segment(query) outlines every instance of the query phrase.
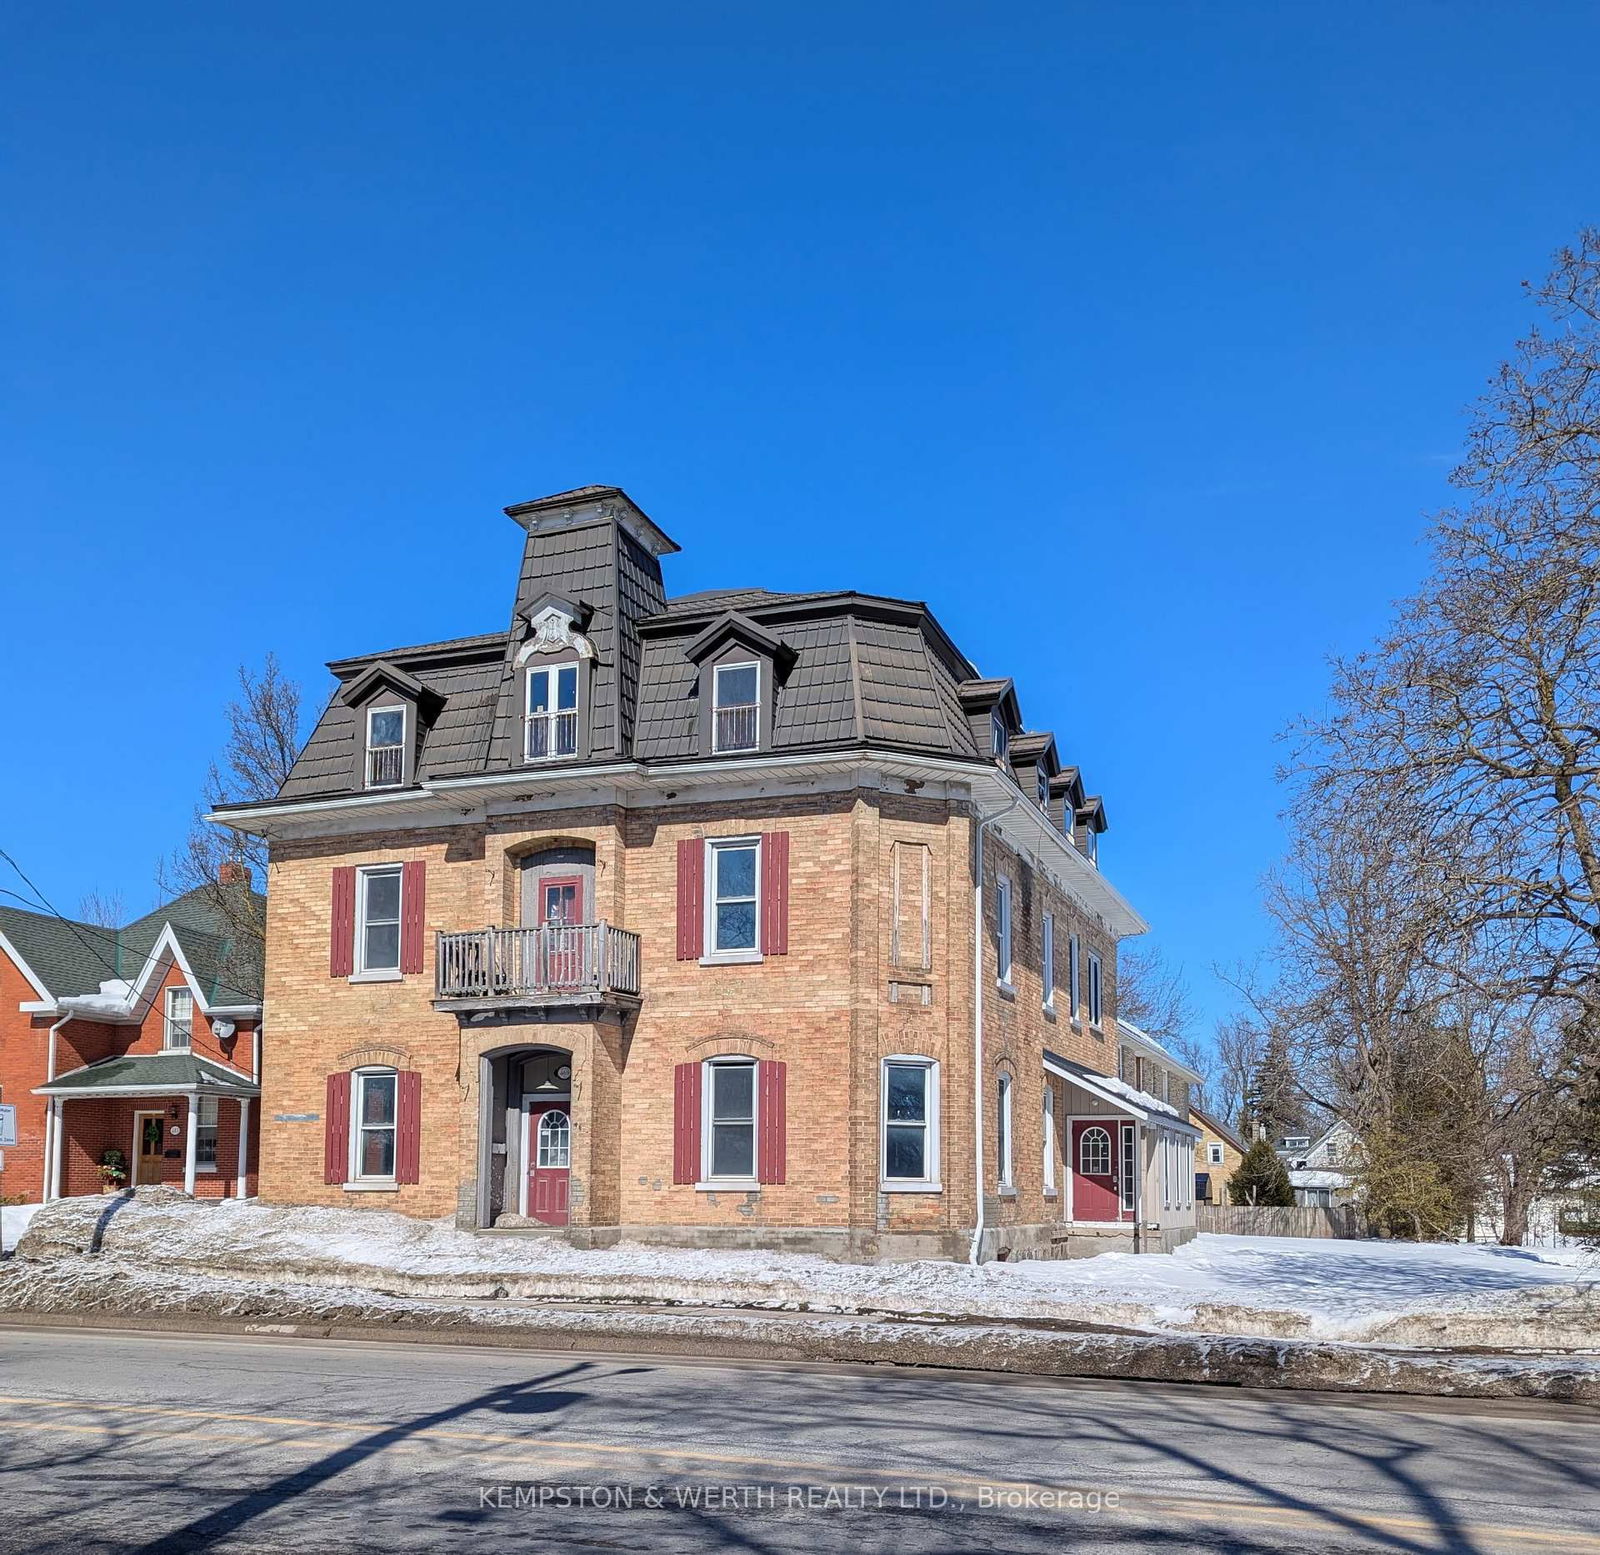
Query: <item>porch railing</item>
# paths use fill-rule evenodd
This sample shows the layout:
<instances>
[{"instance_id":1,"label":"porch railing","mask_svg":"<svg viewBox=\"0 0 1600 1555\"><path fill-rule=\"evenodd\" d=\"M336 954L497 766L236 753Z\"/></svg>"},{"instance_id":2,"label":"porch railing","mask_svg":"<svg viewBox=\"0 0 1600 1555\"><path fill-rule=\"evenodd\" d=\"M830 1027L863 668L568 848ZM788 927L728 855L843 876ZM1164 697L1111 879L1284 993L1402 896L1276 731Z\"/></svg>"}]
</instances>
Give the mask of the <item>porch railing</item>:
<instances>
[{"instance_id":1,"label":"porch railing","mask_svg":"<svg viewBox=\"0 0 1600 1555\"><path fill-rule=\"evenodd\" d=\"M601 922L582 925L554 924L529 928L492 928L437 935L436 996L441 999L519 999L534 1003L588 993L637 996L640 991L640 942L638 934Z\"/></svg>"}]
</instances>

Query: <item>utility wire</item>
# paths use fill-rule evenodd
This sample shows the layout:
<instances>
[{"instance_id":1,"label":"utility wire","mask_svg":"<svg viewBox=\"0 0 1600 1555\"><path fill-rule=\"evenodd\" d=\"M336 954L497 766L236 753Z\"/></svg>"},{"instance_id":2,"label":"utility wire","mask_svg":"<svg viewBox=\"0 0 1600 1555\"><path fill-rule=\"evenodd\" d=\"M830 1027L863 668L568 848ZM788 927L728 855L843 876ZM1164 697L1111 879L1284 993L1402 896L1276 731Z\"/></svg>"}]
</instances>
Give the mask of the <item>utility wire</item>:
<instances>
[{"instance_id":1,"label":"utility wire","mask_svg":"<svg viewBox=\"0 0 1600 1555\"><path fill-rule=\"evenodd\" d=\"M36 902L43 907L46 915L54 918L68 927L84 948L114 980L125 981L124 975L118 966L106 960L105 956L85 938L81 931L86 928L120 945L119 935L68 918L56 908L10 854L0 848L0 859L7 863L33 894ZM1 893L26 904L27 899L12 891L6 890Z\"/></svg>"}]
</instances>

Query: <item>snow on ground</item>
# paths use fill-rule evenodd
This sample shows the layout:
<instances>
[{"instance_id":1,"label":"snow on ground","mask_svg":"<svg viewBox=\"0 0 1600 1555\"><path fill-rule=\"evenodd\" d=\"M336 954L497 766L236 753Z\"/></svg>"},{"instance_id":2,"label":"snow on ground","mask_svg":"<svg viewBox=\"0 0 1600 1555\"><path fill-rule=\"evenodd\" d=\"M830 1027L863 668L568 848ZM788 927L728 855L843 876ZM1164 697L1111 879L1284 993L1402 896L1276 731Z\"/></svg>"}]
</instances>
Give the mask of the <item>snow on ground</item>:
<instances>
[{"instance_id":1,"label":"snow on ground","mask_svg":"<svg viewBox=\"0 0 1600 1555\"><path fill-rule=\"evenodd\" d=\"M33 1216L42 1206L38 1204L0 1206L0 1255L11 1251L26 1229Z\"/></svg>"},{"instance_id":2,"label":"snow on ground","mask_svg":"<svg viewBox=\"0 0 1600 1555\"><path fill-rule=\"evenodd\" d=\"M459 1231L448 1221L418 1221L387 1211L272 1207L249 1201L195 1203L163 1189L146 1194L63 1201L38 1218L20 1252L24 1258L69 1258L92 1247L119 1263L245 1280L287 1280L410 1297L796 1308L839 1313L929 1313L975 1319L1028 1319L1198 1332L1429 1344L1600 1346L1600 1268L1587 1253L1485 1246L1203 1235L1171 1255L1106 1253L1093 1258L968 1266L934 1261L878 1265L844 1264L800 1254L685 1249L631 1244L587 1252L551 1236L483 1236ZM1447 1315L1448 1333L1433 1318Z\"/></svg>"}]
</instances>

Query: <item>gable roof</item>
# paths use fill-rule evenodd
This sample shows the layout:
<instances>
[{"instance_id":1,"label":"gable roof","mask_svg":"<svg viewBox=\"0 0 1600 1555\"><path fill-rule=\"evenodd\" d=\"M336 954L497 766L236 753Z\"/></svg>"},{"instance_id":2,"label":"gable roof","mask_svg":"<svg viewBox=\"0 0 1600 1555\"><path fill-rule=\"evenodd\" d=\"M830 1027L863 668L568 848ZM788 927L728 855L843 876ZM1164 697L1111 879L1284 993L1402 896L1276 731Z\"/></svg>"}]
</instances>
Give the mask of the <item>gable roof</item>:
<instances>
[{"instance_id":1,"label":"gable roof","mask_svg":"<svg viewBox=\"0 0 1600 1555\"><path fill-rule=\"evenodd\" d=\"M0 932L54 1000L98 993L103 982L139 978L168 925L207 1005L259 1004L263 979L259 944L237 940L227 920L203 888L182 895L121 928L115 929L11 907L0 907ZM251 890L252 908L263 911L266 898Z\"/></svg>"},{"instance_id":2,"label":"gable roof","mask_svg":"<svg viewBox=\"0 0 1600 1555\"><path fill-rule=\"evenodd\" d=\"M1203 1108L1190 1104L1190 1113L1193 1118L1197 1119L1211 1132L1242 1153L1247 1149L1246 1145L1235 1130Z\"/></svg>"}]
</instances>

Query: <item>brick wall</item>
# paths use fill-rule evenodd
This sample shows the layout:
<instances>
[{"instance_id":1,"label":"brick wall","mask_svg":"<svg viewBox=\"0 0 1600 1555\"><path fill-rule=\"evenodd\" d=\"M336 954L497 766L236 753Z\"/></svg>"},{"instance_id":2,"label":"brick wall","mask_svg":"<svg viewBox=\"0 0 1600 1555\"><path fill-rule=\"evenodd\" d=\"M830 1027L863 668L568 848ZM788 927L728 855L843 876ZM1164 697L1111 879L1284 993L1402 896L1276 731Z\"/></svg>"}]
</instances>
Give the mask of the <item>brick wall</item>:
<instances>
[{"instance_id":1,"label":"brick wall","mask_svg":"<svg viewBox=\"0 0 1600 1555\"><path fill-rule=\"evenodd\" d=\"M269 885L267 991L272 1047L263 1080L262 1194L272 1201L377 1206L433 1217L469 1206L477 1173L480 1058L518 1044L552 1043L573 1053L572 1224L710 1227L733 1233L780 1227L949 1235L973 1224L971 823L964 807L942 800L860 791L628 811L600 808L504 818L447 828L275 844ZM518 861L529 852L573 843L595 848L595 915L641 935L643 1008L617 1023L478 1025L432 1009L434 934L519 922ZM1003 1069L1014 1074L1016 1196L996 1203L997 1218L1018 1224L1056 1217L1042 1186L1042 1047L1106 1068L1115 991L1113 942L1013 854L1000 834L987 841L990 913L995 872L1005 867L1016 883L1014 1000L997 997L992 936L986 943L987 1108ZM733 1052L787 1064L787 1181L749 1192L705 1191L672 1182L674 1066ZM790 835L789 953L751 965L702 965L675 955L678 841L783 830ZM422 1073L422 1180L383 1192L355 1192L322 1181L327 1075L368 1062ZM334 867L412 861L427 864L424 971L392 982L365 983L329 976L330 903ZM941 1063L941 1193L879 1193L879 1065L887 1054L921 1054ZM1045 901L1056 910L1058 979L1065 987L1067 935L1075 930L1105 958L1106 1035L1043 1009L1038 944ZM926 859L926 953L907 954L894 891L897 846Z\"/></svg>"}]
</instances>

